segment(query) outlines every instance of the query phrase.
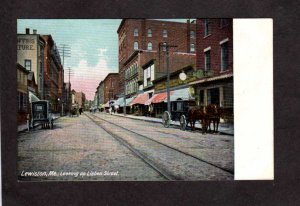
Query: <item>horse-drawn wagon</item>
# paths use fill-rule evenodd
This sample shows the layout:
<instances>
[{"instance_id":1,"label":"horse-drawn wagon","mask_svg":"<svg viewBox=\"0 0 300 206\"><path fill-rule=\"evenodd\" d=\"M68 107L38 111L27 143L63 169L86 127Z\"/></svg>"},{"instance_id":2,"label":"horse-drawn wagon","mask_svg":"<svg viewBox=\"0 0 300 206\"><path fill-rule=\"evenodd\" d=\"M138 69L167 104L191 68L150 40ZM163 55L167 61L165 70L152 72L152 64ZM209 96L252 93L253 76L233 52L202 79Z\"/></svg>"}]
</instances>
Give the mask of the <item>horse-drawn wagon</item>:
<instances>
[{"instance_id":1,"label":"horse-drawn wagon","mask_svg":"<svg viewBox=\"0 0 300 206\"><path fill-rule=\"evenodd\" d=\"M31 107L32 117L32 125L35 125L35 123L42 123L42 128L51 128L52 130L54 123L54 118L52 113L51 113L49 101L45 100L38 100L40 101L35 101L31 103L32 109Z\"/></svg>"},{"instance_id":2,"label":"horse-drawn wagon","mask_svg":"<svg viewBox=\"0 0 300 206\"><path fill-rule=\"evenodd\" d=\"M169 127L171 123L171 121L179 121L180 123L180 128L183 130L185 130L189 121L189 117L188 112L189 112L189 108L196 105L196 102L193 100L187 100L189 101L183 100L177 100L171 102L171 112L165 111L162 118L163 125L166 127Z\"/></svg>"}]
</instances>

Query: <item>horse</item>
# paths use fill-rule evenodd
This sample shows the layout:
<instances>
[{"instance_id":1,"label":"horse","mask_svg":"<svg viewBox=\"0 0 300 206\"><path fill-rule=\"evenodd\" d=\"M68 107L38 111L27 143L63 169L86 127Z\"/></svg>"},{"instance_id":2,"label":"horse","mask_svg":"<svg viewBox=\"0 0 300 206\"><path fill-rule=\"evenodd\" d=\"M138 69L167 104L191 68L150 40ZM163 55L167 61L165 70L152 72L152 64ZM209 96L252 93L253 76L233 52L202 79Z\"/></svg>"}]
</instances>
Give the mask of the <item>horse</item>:
<instances>
[{"instance_id":1,"label":"horse","mask_svg":"<svg viewBox=\"0 0 300 206\"><path fill-rule=\"evenodd\" d=\"M195 123L198 119L200 121L201 119L202 131L203 134L207 132L208 119L207 116L205 107L198 107L192 106L194 107L189 107L188 112L188 116L189 122L191 126L191 129L192 131L195 130Z\"/></svg>"},{"instance_id":2,"label":"horse","mask_svg":"<svg viewBox=\"0 0 300 206\"><path fill-rule=\"evenodd\" d=\"M212 121L213 125L213 132L216 133L218 132L218 128L220 121L221 116L223 116L223 112L224 112L222 108L217 106L218 105L212 104L208 104L210 105L207 105L206 109L208 120L208 125L209 131L211 131L211 127L210 126Z\"/></svg>"}]
</instances>

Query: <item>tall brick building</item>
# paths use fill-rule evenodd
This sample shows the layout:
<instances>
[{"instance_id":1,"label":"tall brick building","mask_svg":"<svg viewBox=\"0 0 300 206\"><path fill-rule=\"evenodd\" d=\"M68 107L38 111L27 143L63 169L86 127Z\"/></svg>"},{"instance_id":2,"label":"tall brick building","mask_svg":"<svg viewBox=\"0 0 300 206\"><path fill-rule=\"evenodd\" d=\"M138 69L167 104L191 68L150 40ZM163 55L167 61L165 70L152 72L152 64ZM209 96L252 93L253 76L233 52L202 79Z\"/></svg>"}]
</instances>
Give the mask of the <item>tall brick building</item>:
<instances>
[{"instance_id":1,"label":"tall brick building","mask_svg":"<svg viewBox=\"0 0 300 206\"><path fill-rule=\"evenodd\" d=\"M55 112L59 112L61 107L61 102L59 102L59 99L62 99L63 90L64 76L64 72L59 53L54 41L51 35L42 35L43 38L46 43L44 49L44 83L45 95L45 99L50 101L51 105L51 109Z\"/></svg>"},{"instance_id":2,"label":"tall brick building","mask_svg":"<svg viewBox=\"0 0 300 206\"><path fill-rule=\"evenodd\" d=\"M129 97L141 92L145 91L152 95L154 91L152 81L157 78L166 75L166 45L170 45L177 46L169 49L169 70L172 72L183 68L187 66L195 66L196 61L195 57L196 37L196 24L188 22L184 23L174 22L143 19L123 19L118 29L119 45L119 70L120 78L119 85L120 89L119 94L124 94L124 88L126 88L126 96Z\"/></svg>"},{"instance_id":3,"label":"tall brick building","mask_svg":"<svg viewBox=\"0 0 300 206\"><path fill-rule=\"evenodd\" d=\"M109 73L105 78L103 81L103 102L106 103L111 100L115 100L117 97L117 93L119 90L119 74L117 73Z\"/></svg>"},{"instance_id":4,"label":"tall brick building","mask_svg":"<svg viewBox=\"0 0 300 206\"><path fill-rule=\"evenodd\" d=\"M233 36L232 19L196 19L196 38L197 36L196 47L197 61L196 65L198 74L197 78L198 80L192 83L195 89L196 94L198 98L198 103L201 105L216 104L227 109L231 113L233 114Z\"/></svg>"}]
</instances>

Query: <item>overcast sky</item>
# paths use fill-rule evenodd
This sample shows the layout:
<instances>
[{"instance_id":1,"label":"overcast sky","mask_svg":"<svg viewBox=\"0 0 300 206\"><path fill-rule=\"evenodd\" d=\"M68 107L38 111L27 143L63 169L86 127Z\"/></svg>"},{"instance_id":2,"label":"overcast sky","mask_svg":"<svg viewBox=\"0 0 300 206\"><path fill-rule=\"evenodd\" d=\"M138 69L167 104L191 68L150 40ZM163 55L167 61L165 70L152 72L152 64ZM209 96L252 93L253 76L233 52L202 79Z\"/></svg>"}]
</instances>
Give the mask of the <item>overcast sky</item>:
<instances>
[{"instance_id":1,"label":"overcast sky","mask_svg":"<svg viewBox=\"0 0 300 206\"><path fill-rule=\"evenodd\" d=\"M106 75L111 72L118 72L118 39L117 30L122 19L100 19L78 20L48 19L39 19L35 20L31 19L18 20L17 29L17 33L25 33L25 28L30 28L30 33L34 29L36 29L38 34L51 34L54 40L58 46L65 44L71 48L71 57L65 59L65 68L69 67L73 70L71 78L72 89L84 92L89 100L93 99L97 87L100 81L103 80ZM173 19L170 21L178 21L183 22L187 20L183 19ZM65 71L65 82L68 82L68 78Z\"/></svg>"}]
</instances>

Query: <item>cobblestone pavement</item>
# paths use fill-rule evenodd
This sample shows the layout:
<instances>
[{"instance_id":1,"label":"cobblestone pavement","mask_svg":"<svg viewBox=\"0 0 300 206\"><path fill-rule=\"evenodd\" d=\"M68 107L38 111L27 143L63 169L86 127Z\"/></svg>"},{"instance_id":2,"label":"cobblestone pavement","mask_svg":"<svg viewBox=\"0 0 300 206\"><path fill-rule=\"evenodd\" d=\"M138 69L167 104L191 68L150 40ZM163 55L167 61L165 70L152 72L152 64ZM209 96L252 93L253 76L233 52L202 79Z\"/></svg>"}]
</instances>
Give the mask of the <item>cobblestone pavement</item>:
<instances>
[{"instance_id":1,"label":"cobblestone pavement","mask_svg":"<svg viewBox=\"0 0 300 206\"><path fill-rule=\"evenodd\" d=\"M153 123L131 119L123 117L111 115L104 113L96 113L96 116L98 116L119 125L127 128L136 132L144 135L161 142L198 157L228 170L234 171L234 147L234 137L230 135L216 134L203 134L199 131L181 131L178 127L174 127L164 128L162 124L158 123Z\"/></svg>"},{"instance_id":2,"label":"cobblestone pavement","mask_svg":"<svg viewBox=\"0 0 300 206\"><path fill-rule=\"evenodd\" d=\"M164 178L131 152L131 151L122 145L100 127L101 126L119 136L132 145L143 154L151 159L156 161L157 165L170 172L181 179L188 180L229 180L233 179L233 175L205 163L202 163L197 160L169 150L163 146L160 146L131 133L104 122L101 122L100 126L91 121L87 116L83 115L77 117L64 117L57 120L53 130L46 130L36 129L28 133L19 134L18 141L18 162L19 180L31 180L35 181L44 180L148 180L164 180ZM160 124L147 122L120 117L102 113L97 113L95 115L119 125L193 155L225 169L233 171L233 136L210 134L203 135L198 132L184 131L174 128L165 128Z\"/></svg>"},{"instance_id":3,"label":"cobblestone pavement","mask_svg":"<svg viewBox=\"0 0 300 206\"><path fill-rule=\"evenodd\" d=\"M134 155L126 148L114 139L102 129L84 115L77 117L64 117L59 119L55 122L55 126L53 130L47 129L43 129L38 128L29 132L19 134L18 141L18 174L19 180L29 180L33 181L46 180L115 180L165 180L159 174Z\"/></svg>"}]
</instances>

